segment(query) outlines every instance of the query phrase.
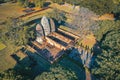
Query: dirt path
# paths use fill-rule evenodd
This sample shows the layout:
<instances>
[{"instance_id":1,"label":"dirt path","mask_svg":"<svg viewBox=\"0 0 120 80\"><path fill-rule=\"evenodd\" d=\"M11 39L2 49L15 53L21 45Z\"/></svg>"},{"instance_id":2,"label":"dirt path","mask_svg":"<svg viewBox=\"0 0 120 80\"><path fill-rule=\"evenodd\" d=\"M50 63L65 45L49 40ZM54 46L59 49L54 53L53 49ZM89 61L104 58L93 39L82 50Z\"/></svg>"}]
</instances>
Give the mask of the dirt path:
<instances>
[{"instance_id":1,"label":"dirt path","mask_svg":"<svg viewBox=\"0 0 120 80\"><path fill-rule=\"evenodd\" d=\"M86 67L85 71L86 75L86 80L92 80L91 77L91 73L90 72Z\"/></svg>"}]
</instances>

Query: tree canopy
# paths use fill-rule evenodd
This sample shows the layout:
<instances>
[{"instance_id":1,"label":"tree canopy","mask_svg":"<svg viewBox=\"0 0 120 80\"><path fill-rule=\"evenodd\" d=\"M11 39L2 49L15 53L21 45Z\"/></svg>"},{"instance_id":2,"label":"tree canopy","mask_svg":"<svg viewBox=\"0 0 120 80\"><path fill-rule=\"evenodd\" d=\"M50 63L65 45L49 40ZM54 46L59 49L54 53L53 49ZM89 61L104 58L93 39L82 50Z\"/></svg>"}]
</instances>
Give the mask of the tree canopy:
<instances>
[{"instance_id":1,"label":"tree canopy","mask_svg":"<svg viewBox=\"0 0 120 80\"><path fill-rule=\"evenodd\" d=\"M14 45L15 48L13 48L14 50L18 47L26 46L29 41L30 38L34 38L33 34L34 36L34 31L29 29L32 28L24 25L20 25L22 24L20 23L24 24L23 23L21 20L12 18L8 18L7 23L6 21L6 26L5 27L1 29L0 35L2 36L0 39L5 45L10 46L12 46L10 44Z\"/></svg>"},{"instance_id":2,"label":"tree canopy","mask_svg":"<svg viewBox=\"0 0 120 80\"><path fill-rule=\"evenodd\" d=\"M115 13L120 11L119 7L120 9L119 3L120 5L120 1L118 0L51 0L54 2L59 3L57 4L61 3L65 3L65 2L69 3L73 5L79 5L83 7L87 8L95 12L96 13L102 15L100 14L109 13Z\"/></svg>"},{"instance_id":3,"label":"tree canopy","mask_svg":"<svg viewBox=\"0 0 120 80\"><path fill-rule=\"evenodd\" d=\"M120 78L119 73L120 75L120 67L119 69L120 63L120 55L119 57L120 53L120 49L119 51L120 45L120 38L119 40L120 35L120 31L119 24L120 26L120 21L102 21L101 26L101 28L97 31L98 35L97 35L100 41L101 45L102 53L97 56L96 61L97 64L93 64L93 67L92 72L95 76L97 79L104 80L119 80Z\"/></svg>"},{"instance_id":4,"label":"tree canopy","mask_svg":"<svg viewBox=\"0 0 120 80\"><path fill-rule=\"evenodd\" d=\"M48 15L49 17L54 19L55 20L59 23L61 23L61 21L65 21L66 19L65 13L64 12L59 10L55 8L53 11L48 13Z\"/></svg>"},{"instance_id":5,"label":"tree canopy","mask_svg":"<svg viewBox=\"0 0 120 80\"><path fill-rule=\"evenodd\" d=\"M43 7L44 3L44 0L32 0L34 1L30 0L32 1L28 0L18 0L19 5L23 6L24 7L29 7L33 6L38 7Z\"/></svg>"},{"instance_id":6,"label":"tree canopy","mask_svg":"<svg viewBox=\"0 0 120 80\"><path fill-rule=\"evenodd\" d=\"M40 75L39 75L34 79L37 80L78 80L78 79L74 72L70 71L70 70L58 65L59 66L53 67L51 67L49 72L44 72Z\"/></svg>"}]
</instances>

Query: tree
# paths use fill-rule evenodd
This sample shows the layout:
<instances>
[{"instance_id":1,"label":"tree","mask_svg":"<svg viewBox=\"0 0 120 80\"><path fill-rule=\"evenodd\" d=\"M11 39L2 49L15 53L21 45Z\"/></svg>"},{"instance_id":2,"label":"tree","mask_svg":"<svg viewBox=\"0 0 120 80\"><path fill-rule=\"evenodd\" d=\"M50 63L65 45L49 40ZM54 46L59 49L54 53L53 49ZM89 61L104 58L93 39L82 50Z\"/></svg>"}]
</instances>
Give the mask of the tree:
<instances>
[{"instance_id":1,"label":"tree","mask_svg":"<svg viewBox=\"0 0 120 80\"><path fill-rule=\"evenodd\" d=\"M84 1L85 0L81 1L80 6L82 6L88 8L96 13L101 15L102 14L106 13L110 13L114 11L115 7L115 5L112 0L106 0L102 1L98 0L88 0Z\"/></svg>"},{"instance_id":2,"label":"tree","mask_svg":"<svg viewBox=\"0 0 120 80\"><path fill-rule=\"evenodd\" d=\"M1 73L0 74L0 80L22 80L23 77L21 75L17 75L17 72L16 71L12 69L9 69Z\"/></svg>"},{"instance_id":3,"label":"tree","mask_svg":"<svg viewBox=\"0 0 120 80\"><path fill-rule=\"evenodd\" d=\"M119 54L120 56L120 51L119 49L120 45L120 41L119 36L120 38L120 31L119 26L120 24L118 20L117 22L109 23L110 24L106 23L104 24L109 26L104 26L104 28L102 28L102 25L99 31L98 29L99 34L102 35L101 44L102 53L97 56L96 61L97 64L93 64L93 67L92 72L97 79L104 80L119 80L120 78L119 73L120 75L120 67L119 69L120 63L120 58ZM101 31L102 29L102 33ZM114 25L111 25L112 24Z\"/></svg>"},{"instance_id":4,"label":"tree","mask_svg":"<svg viewBox=\"0 0 120 80\"><path fill-rule=\"evenodd\" d=\"M0 73L0 80L33 80L32 72L30 67L26 66L24 65L26 64L21 64L23 63L19 64L18 63L17 68L13 68L6 70L5 71Z\"/></svg>"},{"instance_id":5,"label":"tree","mask_svg":"<svg viewBox=\"0 0 120 80\"><path fill-rule=\"evenodd\" d=\"M35 0L34 3L36 7L43 7L44 5L44 0Z\"/></svg>"},{"instance_id":6,"label":"tree","mask_svg":"<svg viewBox=\"0 0 120 80\"><path fill-rule=\"evenodd\" d=\"M24 2L24 7L28 7L29 6L29 2L30 1L26 0Z\"/></svg>"},{"instance_id":7,"label":"tree","mask_svg":"<svg viewBox=\"0 0 120 80\"><path fill-rule=\"evenodd\" d=\"M94 12L89 10L89 9L82 7L81 7L79 11L73 12L74 16L73 14L73 21L71 23L71 28L76 29L77 32L79 32L79 34L82 38L83 37L87 34L89 34L89 32L93 32L99 29L99 26L97 22L91 19L91 15L93 17L97 17L97 16Z\"/></svg>"},{"instance_id":8,"label":"tree","mask_svg":"<svg viewBox=\"0 0 120 80\"><path fill-rule=\"evenodd\" d=\"M75 74L75 73L59 65L58 66L50 68L50 72L44 72L40 75L35 78L35 80L78 80L78 79Z\"/></svg>"},{"instance_id":9,"label":"tree","mask_svg":"<svg viewBox=\"0 0 120 80\"><path fill-rule=\"evenodd\" d=\"M5 2L4 1L4 0L0 0L0 4Z\"/></svg>"},{"instance_id":10,"label":"tree","mask_svg":"<svg viewBox=\"0 0 120 80\"><path fill-rule=\"evenodd\" d=\"M96 33L94 33L97 39L97 40L101 42L102 40L103 38L104 40L104 36L113 30L115 30L119 29L120 21L120 20L116 20L118 21L99 21L98 23L100 27L99 29L94 32Z\"/></svg>"},{"instance_id":11,"label":"tree","mask_svg":"<svg viewBox=\"0 0 120 80\"><path fill-rule=\"evenodd\" d=\"M24 7L24 4L25 0L18 0L18 4L23 7Z\"/></svg>"},{"instance_id":12,"label":"tree","mask_svg":"<svg viewBox=\"0 0 120 80\"><path fill-rule=\"evenodd\" d=\"M57 23L61 23L61 22L66 20L66 17L64 12L59 10L55 8L53 11L48 13L48 15L49 17L54 19L55 20L59 22Z\"/></svg>"},{"instance_id":13,"label":"tree","mask_svg":"<svg viewBox=\"0 0 120 80\"><path fill-rule=\"evenodd\" d=\"M104 79L105 80L114 80L112 79L116 80L119 80L120 78L119 74L120 74L119 70L120 71L119 65L120 67L120 56L119 58L120 52L119 48L120 46L120 42L119 44L120 40L117 38L120 37L120 33L111 33L111 35L109 34L106 38L102 45L103 51L102 49L103 53L102 54L98 56L96 62L98 63L99 67L96 67L92 70L94 75L96 75L94 76L102 80Z\"/></svg>"},{"instance_id":14,"label":"tree","mask_svg":"<svg viewBox=\"0 0 120 80\"><path fill-rule=\"evenodd\" d=\"M33 34L34 36L34 33L30 31L33 31L28 29L31 27L26 26L19 24L22 23L23 25L23 22L18 19L19 20L14 20L13 18L9 18L6 25L2 30L1 35L3 36L1 38L2 42L8 46L11 46L11 44L14 45L14 48L13 48L15 52L17 48L20 47L27 45L28 41L29 43L29 37L30 39Z\"/></svg>"}]
</instances>

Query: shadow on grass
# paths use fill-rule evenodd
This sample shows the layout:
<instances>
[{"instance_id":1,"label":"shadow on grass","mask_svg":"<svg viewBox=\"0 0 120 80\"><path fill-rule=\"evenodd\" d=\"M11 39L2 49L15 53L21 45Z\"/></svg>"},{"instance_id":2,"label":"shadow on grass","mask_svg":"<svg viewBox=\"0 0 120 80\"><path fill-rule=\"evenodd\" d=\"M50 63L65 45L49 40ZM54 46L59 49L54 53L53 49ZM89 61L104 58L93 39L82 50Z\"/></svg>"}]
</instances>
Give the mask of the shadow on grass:
<instances>
[{"instance_id":1,"label":"shadow on grass","mask_svg":"<svg viewBox=\"0 0 120 80\"><path fill-rule=\"evenodd\" d=\"M5 72L9 73L12 69L15 73L14 72L15 78L18 74L19 75L23 78L19 80L32 80L37 76L43 73L44 72L49 72L51 67L54 67L52 66L57 67L59 64L62 67L66 68L66 70L69 70L75 73L75 74L78 78L78 80L86 80L85 70L83 66L83 64L82 66L79 62L72 59L67 55L69 54L65 54L57 61L51 66L51 64L41 56L35 53L33 53L27 50L21 49L23 52L22 54L24 54L27 56L25 57L24 58L20 60L20 57L16 55L14 57L16 61L17 62L15 66L11 69L6 70ZM3 77L6 75L0 74Z\"/></svg>"},{"instance_id":2,"label":"shadow on grass","mask_svg":"<svg viewBox=\"0 0 120 80\"><path fill-rule=\"evenodd\" d=\"M6 74L10 75L10 72L13 71L14 73L13 74L15 75L8 76L9 79L13 77L20 76L23 78L19 80L32 80L38 75L45 71L49 71L50 64L45 60L41 57L39 56L35 53L29 52L31 51L27 51L24 53L22 53L26 55L26 57L25 57L21 60L20 61L20 57L14 54L14 55L11 56L17 61L15 62L17 62L15 66L12 68L5 71L3 71L7 73ZM0 79L2 77L3 78L7 75L4 74L0 74L1 75Z\"/></svg>"},{"instance_id":3,"label":"shadow on grass","mask_svg":"<svg viewBox=\"0 0 120 80\"><path fill-rule=\"evenodd\" d=\"M91 66L90 70L91 74L91 79L94 80L98 80L96 77L96 75L92 74L92 69L96 68L95 67L99 68L100 67L96 61L96 59L101 53L102 55L102 51L100 47L100 43L98 42L94 45L93 50L94 54L91 61ZM101 61L100 58L99 60Z\"/></svg>"},{"instance_id":4,"label":"shadow on grass","mask_svg":"<svg viewBox=\"0 0 120 80\"><path fill-rule=\"evenodd\" d=\"M85 80L86 78L85 71L83 67L82 67L78 64L77 63L77 62L73 60L68 57L66 57L60 61L59 61L58 65L59 64L64 67L69 69L74 72L75 72L75 73L78 78L78 80Z\"/></svg>"},{"instance_id":5,"label":"shadow on grass","mask_svg":"<svg viewBox=\"0 0 120 80\"><path fill-rule=\"evenodd\" d=\"M50 2L46 2L42 5L45 7L48 7L51 3Z\"/></svg>"}]
</instances>

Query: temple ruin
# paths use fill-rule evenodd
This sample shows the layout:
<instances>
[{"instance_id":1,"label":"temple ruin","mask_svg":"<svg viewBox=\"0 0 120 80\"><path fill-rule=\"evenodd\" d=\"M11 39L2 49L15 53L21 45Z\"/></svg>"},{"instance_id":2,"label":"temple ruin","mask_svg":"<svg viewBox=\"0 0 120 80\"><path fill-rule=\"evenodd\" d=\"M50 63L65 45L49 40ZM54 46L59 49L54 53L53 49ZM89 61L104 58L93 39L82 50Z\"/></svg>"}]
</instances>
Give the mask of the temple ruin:
<instances>
[{"instance_id":1,"label":"temple ruin","mask_svg":"<svg viewBox=\"0 0 120 80\"><path fill-rule=\"evenodd\" d=\"M34 47L35 48L37 53L41 55L51 63L53 63L55 61L64 54L64 51L74 46L76 41L76 40L80 37L71 33L58 28L57 30L55 27L55 25L53 20L48 18L44 16L43 16L40 22L38 22L40 23L36 25L36 30L37 36L35 41L32 41L32 43Z\"/></svg>"}]
</instances>

